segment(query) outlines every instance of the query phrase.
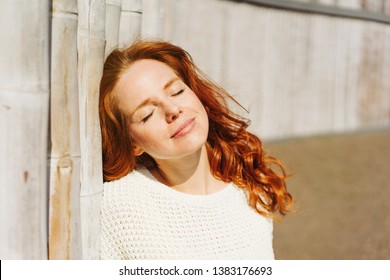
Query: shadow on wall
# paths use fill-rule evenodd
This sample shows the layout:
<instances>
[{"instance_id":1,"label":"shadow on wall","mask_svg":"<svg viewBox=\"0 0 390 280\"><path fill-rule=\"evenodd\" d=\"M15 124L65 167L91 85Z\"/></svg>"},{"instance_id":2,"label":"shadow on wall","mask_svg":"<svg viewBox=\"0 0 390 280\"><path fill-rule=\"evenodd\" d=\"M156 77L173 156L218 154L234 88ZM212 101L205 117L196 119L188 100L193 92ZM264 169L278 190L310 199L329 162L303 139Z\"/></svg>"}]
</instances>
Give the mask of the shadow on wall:
<instances>
[{"instance_id":1,"label":"shadow on wall","mask_svg":"<svg viewBox=\"0 0 390 280\"><path fill-rule=\"evenodd\" d=\"M279 157L285 164L289 172L294 174L288 181L289 189L297 201L296 207L299 212L285 217L282 223L274 223L274 246L276 259L390 259L390 244L388 239L390 230L390 182L389 178L390 164L390 129L380 131L298 139L280 142L268 143L266 147L269 154Z\"/></svg>"}]
</instances>

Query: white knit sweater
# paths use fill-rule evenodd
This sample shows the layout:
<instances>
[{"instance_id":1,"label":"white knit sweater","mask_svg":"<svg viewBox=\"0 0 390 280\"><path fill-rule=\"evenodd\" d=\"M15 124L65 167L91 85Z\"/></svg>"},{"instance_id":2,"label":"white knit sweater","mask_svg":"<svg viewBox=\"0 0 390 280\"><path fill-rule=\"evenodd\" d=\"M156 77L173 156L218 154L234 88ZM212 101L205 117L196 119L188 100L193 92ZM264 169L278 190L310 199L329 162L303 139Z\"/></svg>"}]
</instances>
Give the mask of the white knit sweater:
<instances>
[{"instance_id":1,"label":"white knit sweater","mask_svg":"<svg viewBox=\"0 0 390 280\"><path fill-rule=\"evenodd\" d=\"M104 183L104 194L102 204L102 259L274 259L272 240L273 225L271 220L262 216L256 212L248 205L246 193L235 185L231 183L220 191L209 195L192 195L176 191L157 181L146 168L131 172L121 179Z\"/></svg>"}]
</instances>

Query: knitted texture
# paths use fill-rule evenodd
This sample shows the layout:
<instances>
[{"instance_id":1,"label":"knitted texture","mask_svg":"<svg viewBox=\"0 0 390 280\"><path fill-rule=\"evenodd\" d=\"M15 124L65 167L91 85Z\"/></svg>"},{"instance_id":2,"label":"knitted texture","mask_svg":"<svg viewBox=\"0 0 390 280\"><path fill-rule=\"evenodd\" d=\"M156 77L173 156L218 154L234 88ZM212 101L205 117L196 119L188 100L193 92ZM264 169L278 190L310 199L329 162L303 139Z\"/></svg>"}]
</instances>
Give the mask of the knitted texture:
<instances>
[{"instance_id":1,"label":"knitted texture","mask_svg":"<svg viewBox=\"0 0 390 280\"><path fill-rule=\"evenodd\" d=\"M232 183L228 184L225 188L215 193L207 195L195 195L183 193L172 189L156 180L147 169L135 170L119 180L105 183L102 205L102 246L101 259L274 259L272 240L273 225L271 220L262 216L249 206L246 192Z\"/></svg>"}]
</instances>

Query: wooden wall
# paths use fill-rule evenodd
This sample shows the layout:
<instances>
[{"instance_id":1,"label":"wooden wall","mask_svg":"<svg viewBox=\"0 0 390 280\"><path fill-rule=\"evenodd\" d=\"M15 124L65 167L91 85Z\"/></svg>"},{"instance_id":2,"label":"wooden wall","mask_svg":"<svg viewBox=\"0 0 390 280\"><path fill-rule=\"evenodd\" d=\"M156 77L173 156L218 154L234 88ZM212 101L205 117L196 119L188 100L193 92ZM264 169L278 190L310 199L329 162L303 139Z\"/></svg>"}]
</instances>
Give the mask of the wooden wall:
<instances>
[{"instance_id":1,"label":"wooden wall","mask_svg":"<svg viewBox=\"0 0 390 280\"><path fill-rule=\"evenodd\" d=\"M152 35L159 26L155 16L159 14L159 2L135 0L106 0L85 1L53 0L51 56L51 98L50 139L52 144L49 157L50 169L49 183L50 189L49 210L48 255L49 259L98 259L100 247L100 204L102 191L101 140L98 113L99 84L105 56L114 48L129 44L142 33Z\"/></svg>"},{"instance_id":2,"label":"wooden wall","mask_svg":"<svg viewBox=\"0 0 390 280\"><path fill-rule=\"evenodd\" d=\"M390 28L388 24L374 22L268 8L231 1L209 1L205 0L193 1L183 0L179 1L166 1L166 28L164 37L182 46L190 52L199 66L215 80L229 90L250 112L248 116L252 121L251 129L260 136L270 140L275 139L385 127L390 126ZM347 2L337 1L340 5Z\"/></svg>"}]
</instances>

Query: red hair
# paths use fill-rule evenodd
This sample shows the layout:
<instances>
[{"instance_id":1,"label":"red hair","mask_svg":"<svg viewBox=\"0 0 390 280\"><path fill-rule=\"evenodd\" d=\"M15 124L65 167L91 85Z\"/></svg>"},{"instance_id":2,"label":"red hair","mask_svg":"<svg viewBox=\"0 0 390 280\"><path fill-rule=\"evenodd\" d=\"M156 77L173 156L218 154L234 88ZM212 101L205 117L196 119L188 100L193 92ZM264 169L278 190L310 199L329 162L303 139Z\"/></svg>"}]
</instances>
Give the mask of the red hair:
<instances>
[{"instance_id":1,"label":"red hair","mask_svg":"<svg viewBox=\"0 0 390 280\"><path fill-rule=\"evenodd\" d=\"M277 210L283 215L289 212L288 208L292 203L292 196L287 191L285 182L286 176L285 170L278 159L268 156L264 152L262 143L259 138L246 130L250 122L234 113L228 108L227 99L230 99L237 103L226 91L214 83L196 67L190 55L184 50L179 47L163 41L143 41L139 40L127 48L114 50L106 59L100 86L99 111L102 136L103 162L103 173L105 182L121 178L140 165L150 168L156 167L154 160L145 153L138 158L134 154L125 115L119 110L115 93L115 87L122 74L137 60L146 59L153 59L167 64L199 98L207 112L209 120L209 132L206 146L212 174L216 177L226 182L233 182L239 187L247 190L249 197L249 203L258 213L275 218L271 213ZM279 172L275 170L274 166L279 167Z\"/></svg>"}]
</instances>

